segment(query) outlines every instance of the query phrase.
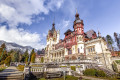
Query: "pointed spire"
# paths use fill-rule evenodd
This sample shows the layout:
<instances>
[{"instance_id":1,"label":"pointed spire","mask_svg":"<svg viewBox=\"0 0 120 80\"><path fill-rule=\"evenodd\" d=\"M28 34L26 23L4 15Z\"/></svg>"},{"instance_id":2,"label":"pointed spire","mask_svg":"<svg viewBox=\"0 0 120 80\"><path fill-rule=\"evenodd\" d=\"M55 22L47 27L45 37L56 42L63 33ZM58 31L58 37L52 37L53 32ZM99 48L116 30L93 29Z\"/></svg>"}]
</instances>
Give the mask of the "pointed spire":
<instances>
[{"instance_id":1,"label":"pointed spire","mask_svg":"<svg viewBox=\"0 0 120 80\"><path fill-rule=\"evenodd\" d=\"M98 37L101 37L101 34L99 30L98 31Z\"/></svg>"},{"instance_id":2,"label":"pointed spire","mask_svg":"<svg viewBox=\"0 0 120 80\"><path fill-rule=\"evenodd\" d=\"M77 20L81 19L79 17L79 15L76 7L76 15L75 16L76 20Z\"/></svg>"},{"instance_id":3,"label":"pointed spire","mask_svg":"<svg viewBox=\"0 0 120 80\"><path fill-rule=\"evenodd\" d=\"M77 7L76 9L76 14L78 14Z\"/></svg>"},{"instance_id":4,"label":"pointed spire","mask_svg":"<svg viewBox=\"0 0 120 80\"><path fill-rule=\"evenodd\" d=\"M55 15L54 17L52 27L52 31L56 30L55 29Z\"/></svg>"}]
</instances>

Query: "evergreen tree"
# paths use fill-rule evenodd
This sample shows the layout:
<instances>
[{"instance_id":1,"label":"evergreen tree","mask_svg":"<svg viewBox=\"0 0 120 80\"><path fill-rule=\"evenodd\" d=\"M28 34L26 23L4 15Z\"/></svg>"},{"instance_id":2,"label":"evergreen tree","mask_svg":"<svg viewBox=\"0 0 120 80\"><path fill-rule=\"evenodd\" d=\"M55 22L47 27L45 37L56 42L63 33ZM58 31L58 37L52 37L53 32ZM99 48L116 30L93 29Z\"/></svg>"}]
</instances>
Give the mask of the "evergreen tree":
<instances>
[{"instance_id":1,"label":"evergreen tree","mask_svg":"<svg viewBox=\"0 0 120 80\"><path fill-rule=\"evenodd\" d=\"M26 50L23 56L24 60L24 62L28 62L28 56L29 58L28 50Z\"/></svg>"},{"instance_id":2,"label":"evergreen tree","mask_svg":"<svg viewBox=\"0 0 120 80\"><path fill-rule=\"evenodd\" d=\"M33 48L30 54L30 62L31 60L32 54L36 52L34 50Z\"/></svg>"},{"instance_id":3,"label":"evergreen tree","mask_svg":"<svg viewBox=\"0 0 120 80\"><path fill-rule=\"evenodd\" d=\"M11 56L9 56L5 59L5 63L8 67L10 64L11 60Z\"/></svg>"},{"instance_id":4,"label":"evergreen tree","mask_svg":"<svg viewBox=\"0 0 120 80\"><path fill-rule=\"evenodd\" d=\"M107 43L109 48L112 50L113 50L113 46L112 46L114 42L113 41L112 37L109 35L107 35L106 38Z\"/></svg>"},{"instance_id":5,"label":"evergreen tree","mask_svg":"<svg viewBox=\"0 0 120 80\"><path fill-rule=\"evenodd\" d=\"M0 61L2 61L6 59L7 57L7 53L5 43L3 43L0 48Z\"/></svg>"},{"instance_id":6,"label":"evergreen tree","mask_svg":"<svg viewBox=\"0 0 120 80\"><path fill-rule=\"evenodd\" d=\"M14 56L15 62L19 62L19 51L15 52Z\"/></svg>"},{"instance_id":7,"label":"evergreen tree","mask_svg":"<svg viewBox=\"0 0 120 80\"><path fill-rule=\"evenodd\" d=\"M35 61L36 53L33 53L31 57L31 62L34 63Z\"/></svg>"},{"instance_id":8,"label":"evergreen tree","mask_svg":"<svg viewBox=\"0 0 120 80\"><path fill-rule=\"evenodd\" d=\"M25 58L23 53L21 56L21 58L20 62L25 62Z\"/></svg>"}]
</instances>

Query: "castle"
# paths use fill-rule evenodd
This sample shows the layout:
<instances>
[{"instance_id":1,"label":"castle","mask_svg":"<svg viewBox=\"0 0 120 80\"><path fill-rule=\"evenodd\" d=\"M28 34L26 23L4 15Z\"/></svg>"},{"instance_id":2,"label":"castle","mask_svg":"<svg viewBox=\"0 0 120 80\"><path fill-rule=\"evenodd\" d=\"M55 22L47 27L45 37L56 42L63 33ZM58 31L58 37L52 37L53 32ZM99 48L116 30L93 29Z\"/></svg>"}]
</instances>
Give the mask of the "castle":
<instances>
[{"instance_id":1,"label":"castle","mask_svg":"<svg viewBox=\"0 0 120 80\"><path fill-rule=\"evenodd\" d=\"M73 29L74 29L73 31L69 29L64 33L65 35L65 37L62 41L60 38L60 34L59 30L56 30L55 27L55 23L52 24L52 29L48 31L47 40L47 45L45 49L45 62L62 62L67 61L82 60L84 59L97 60L99 64L100 63L108 68L111 68L111 52L108 50L106 41L105 41L103 37L101 37L101 35L99 31L98 32L98 36L94 30L90 30L86 32L84 32L84 26L83 19L82 21L79 17L79 15L76 11L75 18L73 25Z\"/></svg>"}]
</instances>

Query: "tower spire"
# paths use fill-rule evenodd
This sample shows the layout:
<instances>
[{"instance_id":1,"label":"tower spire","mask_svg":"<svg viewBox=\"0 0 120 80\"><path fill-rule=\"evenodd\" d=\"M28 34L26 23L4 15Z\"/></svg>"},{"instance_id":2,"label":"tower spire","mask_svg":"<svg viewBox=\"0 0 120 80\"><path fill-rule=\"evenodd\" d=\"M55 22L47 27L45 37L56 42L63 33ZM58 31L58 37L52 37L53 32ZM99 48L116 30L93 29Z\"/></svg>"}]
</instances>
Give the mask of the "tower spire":
<instances>
[{"instance_id":1,"label":"tower spire","mask_svg":"<svg viewBox=\"0 0 120 80\"><path fill-rule=\"evenodd\" d=\"M54 17L52 27L52 31L56 30L55 29L55 15Z\"/></svg>"},{"instance_id":2,"label":"tower spire","mask_svg":"<svg viewBox=\"0 0 120 80\"><path fill-rule=\"evenodd\" d=\"M98 37L101 37L101 34L99 30L98 31Z\"/></svg>"},{"instance_id":3,"label":"tower spire","mask_svg":"<svg viewBox=\"0 0 120 80\"><path fill-rule=\"evenodd\" d=\"M76 14L78 14L77 7L76 9Z\"/></svg>"},{"instance_id":4,"label":"tower spire","mask_svg":"<svg viewBox=\"0 0 120 80\"><path fill-rule=\"evenodd\" d=\"M54 15L53 23L55 23L55 17Z\"/></svg>"}]
</instances>

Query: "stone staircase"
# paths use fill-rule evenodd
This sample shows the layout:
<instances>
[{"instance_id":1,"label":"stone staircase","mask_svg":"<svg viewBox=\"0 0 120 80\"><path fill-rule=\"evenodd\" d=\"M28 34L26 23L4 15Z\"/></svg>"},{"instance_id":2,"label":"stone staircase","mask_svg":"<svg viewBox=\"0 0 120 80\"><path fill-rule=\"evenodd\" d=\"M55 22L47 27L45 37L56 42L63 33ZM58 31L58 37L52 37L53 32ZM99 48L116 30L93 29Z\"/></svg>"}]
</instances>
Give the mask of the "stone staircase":
<instances>
[{"instance_id":1,"label":"stone staircase","mask_svg":"<svg viewBox=\"0 0 120 80\"><path fill-rule=\"evenodd\" d=\"M101 70L105 72L107 76L111 76L116 75L118 74L113 71L107 68L96 66L98 65L91 65L90 68L93 68L97 70Z\"/></svg>"},{"instance_id":2,"label":"stone staircase","mask_svg":"<svg viewBox=\"0 0 120 80\"><path fill-rule=\"evenodd\" d=\"M17 76L13 75L8 75L10 76L0 76L0 80L24 80L24 76L22 75L15 75Z\"/></svg>"}]
</instances>

